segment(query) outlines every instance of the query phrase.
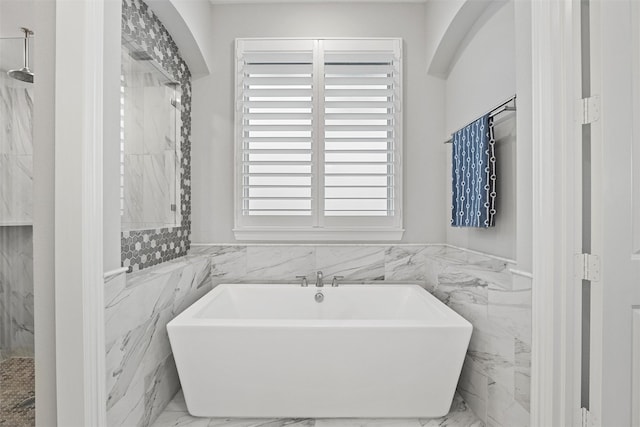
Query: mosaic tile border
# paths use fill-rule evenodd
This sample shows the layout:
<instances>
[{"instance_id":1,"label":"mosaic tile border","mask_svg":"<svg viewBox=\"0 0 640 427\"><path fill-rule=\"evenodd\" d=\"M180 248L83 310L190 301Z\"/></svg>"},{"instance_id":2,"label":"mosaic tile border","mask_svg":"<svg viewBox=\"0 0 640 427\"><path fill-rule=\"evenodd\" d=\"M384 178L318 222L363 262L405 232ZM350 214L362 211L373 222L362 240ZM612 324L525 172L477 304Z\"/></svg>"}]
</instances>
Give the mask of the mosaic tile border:
<instances>
[{"instance_id":1,"label":"mosaic tile border","mask_svg":"<svg viewBox=\"0 0 640 427\"><path fill-rule=\"evenodd\" d=\"M181 113L182 123L181 134L182 164L180 170L182 223L179 227L172 227L142 230L126 231L121 234L121 266L129 268L129 272L143 269L187 254L190 247L191 213L191 139L191 74L186 63L180 55L177 46L163 24L142 0L122 0L122 33L143 49L180 83L182 91L182 109Z\"/></svg>"}]
</instances>

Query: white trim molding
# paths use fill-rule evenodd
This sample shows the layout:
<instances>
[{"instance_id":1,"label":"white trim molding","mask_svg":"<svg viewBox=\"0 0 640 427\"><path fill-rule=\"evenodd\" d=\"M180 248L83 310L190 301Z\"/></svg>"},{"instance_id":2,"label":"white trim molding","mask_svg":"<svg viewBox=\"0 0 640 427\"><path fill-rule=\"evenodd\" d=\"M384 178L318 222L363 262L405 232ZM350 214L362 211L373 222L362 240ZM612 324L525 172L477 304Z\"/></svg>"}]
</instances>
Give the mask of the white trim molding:
<instances>
[{"instance_id":1,"label":"white trim molding","mask_svg":"<svg viewBox=\"0 0 640 427\"><path fill-rule=\"evenodd\" d=\"M640 112L640 30L639 26L640 22L640 4L635 1L630 2L632 15L632 47L632 69L633 113L636 118ZM631 259L635 261L640 260L640 170L632 169L632 225L633 229L632 234L632 250ZM640 120L633 120L633 127L632 161L634 166L640 164L640 124Z\"/></svg>"},{"instance_id":2,"label":"white trim molding","mask_svg":"<svg viewBox=\"0 0 640 427\"><path fill-rule=\"evenodd\" d=\"M209 0L209 3L213 5L229 5L252 4L260 4L283 3L297 4L316 3L325 3L327 0ZM399 0L330 0L334 3L356 3L360 2L373 3L395 3ZM428 0L401 0L405 3L426 3Z\"/></svg>"},{"instance_id":3,"label":"white trim molding","mask_svg":"<svg viewBox=\"0 0 640 427\"><path fill-rule=\"evenodd\" d=\"M514 275L515 275L531 279L533 279L533 274L529 272L521 270L515 269L511 269L510 267L509 271Z\"/></svg>"},{"instance_id":4,"label":"white trim molding","mask_svg":"<svg viewBox=\"0 0 640 427\"><path fill-rule=\"evenodd\" d=\"M108 281L114 277L127 273L129 269L128 267L121 267L116 269L115 269L104 272L103 277L106 283L107 280Z\"/></svg>"},{"instance_id":5,"label":"white trim molding","mask_svg":"<svg viewBox=\"0 0 640 427\"><path fill-rule=\"evenodd\" d=\"M632 410L632 426L640 426L640 307L633 307L632 312L633 323L632 330L633 339L632 348L632 390L631 394Z\"/></svg>"},{"instance_id":6,"label":"white trim molding","mask_svg":"<svg viewBox=\"0 0 640 427\"><path fill-rule=\"evenodd\" d=\"M55 135L55 236L55 269L57 422L58 426L106 426L106 421L103 254L103 195L102 191L103 151L103 48L105 0L95 0L88 2L56 1Z\"/></svg>"},{"instance_id":7,"label":"white trim molding","mask_svg":"<svg viewBox=\"0 0 640 427\"><path fill-rule=\"evenodd\" d=\"M573 277L573 256L578 245L576 227L580 225L580 201L576 189L579 184L579 145L574 118L575 100L580 98L575 86L578 79L579 52L576 48L576 42L579 38L579 1L535 1L531 3L532 23L532 92L533 216L532 359L531 426L576 426L575 414L580 412L576 407L575 362L576 337L574 321L575 281Z\"/></svg>"},{"instance_id":8,"label":"white trim molding","mask_svg":"<svg viewBox=\"0 0 640 427\"><path fill-rule=\"evenodd\" d=\"M245 227L241 229L233 229L237 241L263 241L267 240L272 241L337 241L400 241L405 229L399 228L390 229L374 228L352 229L343 229L339 228L333 229L293 228L258 228Z\"/></svg>"}]
</instances>

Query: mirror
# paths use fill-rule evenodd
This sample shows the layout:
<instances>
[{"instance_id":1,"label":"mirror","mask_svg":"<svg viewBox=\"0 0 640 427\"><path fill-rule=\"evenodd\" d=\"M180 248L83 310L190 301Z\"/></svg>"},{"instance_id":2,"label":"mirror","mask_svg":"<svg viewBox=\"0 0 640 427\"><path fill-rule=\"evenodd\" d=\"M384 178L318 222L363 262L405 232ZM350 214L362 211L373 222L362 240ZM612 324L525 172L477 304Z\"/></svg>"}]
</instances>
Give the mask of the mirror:
<instances>
[{"instance_id":1,"label":"mirror","mask_svg":"<svg viewBox=\"0 0 640 427\"><path fill-rule=\"evenodd\" d=\"M181 85L151 57L146 51L123 37L121 58L122 57L120 105L120 203L121 223L123 231L180 226L182 221L180 197L180 169L181 157L180 136L182 124L181 117Z\"/></svg>"}]
</instances>

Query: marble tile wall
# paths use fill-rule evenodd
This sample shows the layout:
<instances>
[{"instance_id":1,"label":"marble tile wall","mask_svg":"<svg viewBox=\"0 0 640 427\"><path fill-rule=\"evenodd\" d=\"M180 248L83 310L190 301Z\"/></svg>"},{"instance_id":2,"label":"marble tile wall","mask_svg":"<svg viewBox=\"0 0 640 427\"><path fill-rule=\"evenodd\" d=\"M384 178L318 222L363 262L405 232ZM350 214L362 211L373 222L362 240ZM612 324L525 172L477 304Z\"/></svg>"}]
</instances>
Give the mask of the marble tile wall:
<instances>
[{"instance_id":1,"label":"marble tile wall","mask_svg":"<svg viewBox=\"0 0 640 427\"><path fill-rule=\"evenodd\" d=\"M191 247L191 256L204 256L211 260L211 277L213 284L246 282L261 283L278 282L297 283L296 275L306 274L312 283L315 271L322 270L328 281L334 275L345 276L344 282L361 282L408 281L420 284L472 323L474 330L458 387L459 392L475 413L488 426L529 426L531 331L531 278L513 273L503 260L442 245L215 245Z\"/></svg>"},{"instance_id":2,"label":"marble tile wall","mask_svg":"<svg viewBox=\"0 0 640 427\"><path fill-rule=\"evenodd\" d=\"M129 52L132 47L123 46L122 67L123 126L124 146L123 161L124 165L123 182L124 210L121 220L123 230L157 228L173 226L180 223L180 217L177 213L180 207L179 195L176 191L179 186L179 164L176 150L180 148L176 128L179 121L179 110L171 103L180 98L180 88L176 86L166 86L168 79L147 61L134 61Z\"/></svg>"},{"instance_id":3,"label":"marble tile wall","mask_svg":"<svg viewBox=\"0 0 640 427\"><path fill-rule=\"evenodd\" d=\"M24 357L34 357L33 269L33 235L31 226L13 226L11 227L0 227L0 360L7 357L19 356Z\"/></svg>"},{"instance_id":4,"label":"marble tile wall","mask_svg":"<svg viewBox=\"0 0 640 427\"><path fill-rule=\"evenodd\" d=\"M410 282L419 283L475 326L457 390L485 426L529 426L531 323L531 278L512 273L506 261L444 245L211 245L192 247L188 256L135 273L120 276L105 285L107 335L108 425L150 425L180 388L166 332L166 323L215 285L222 283L298 283L297 275L306 274L312 283L315 271L322 270L328 281L334 275L345 276L343 282Z\"/></svg>"},{"instance_id":5,"label":"marble tile wall","mask_svg":"<svg viewBox=\"0 0 640 427\"><path fill-rule=\"evenodd\" d=\"M107 404L107 418L109 426L150 426L180 388L179 382L166 330L166 324L178 314L211 289L211 257L187 256L135 273L117 276L105 283L106 362L108 395Z\"/></svg>"},{"instance_id":6,"label":"marble tile wall","mask_svg":"<svg viewBox=\"0 0 640 427\"><path fill-rule=\"evenodd\" d=\"M19 356L33 357L34 346L33 327L33 263L32 226L33 196L33 145L32 141L33 89L32 85L9 78L5 73L0 73L0 360L4 357ZM22 43L17 40L5 40L1 43Z\"/></svg>"},{"instance_id":7,"label":"marble tile wall","mask_svg":"<svg viewBox=\"0 0 640 427\"><path fill-rule=\"evenodd\" d=\"M32 223L33 189L32 158L33 154L32 133L33 91L32 85L9 78L5 73L0 73L0 225Z\"/></svg>"}]
</instances>

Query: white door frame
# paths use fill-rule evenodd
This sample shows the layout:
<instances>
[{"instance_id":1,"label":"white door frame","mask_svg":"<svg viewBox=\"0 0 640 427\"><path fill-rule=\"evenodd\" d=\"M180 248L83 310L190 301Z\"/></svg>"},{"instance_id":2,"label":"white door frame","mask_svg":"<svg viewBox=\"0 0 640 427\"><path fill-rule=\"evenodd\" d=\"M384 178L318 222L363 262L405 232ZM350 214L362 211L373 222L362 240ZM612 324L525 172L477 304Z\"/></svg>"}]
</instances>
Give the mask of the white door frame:
<instances>
[{"instance_id":1,"label":"white door frame","mask_svg":"<svg viewBox=\"0 0 640 427\"><path fill-rule=\"evenodd\" d=\"M603 325L603 291L602 282L593 280L590 285L590 309L589 388L589 416L591 425L600 425L602 417L602 409ZM603 170L602 147L602 121L598 120L591 123L591 223L591 249L594 254L602 255L603 242L602 227L603 216L602 187ZM590 94L600 96L602 92L602 63L600 55L602 47L602 26L600 18L601 1L590 0L589 4L590 84Z\"/></svg>"},{"instance_id":2,"label":"white door frame","mask_svg":"<svg viewBox=\"0 0 640 427\"><path fill-rule=\"evenodd\" d=\"M57 422L58 426L91 426L100 427L106 425L103 253L102 143L103 139L103 70L104 0L79 1L75 0L56 0L55 125L55 313Z\"/></svg>"},{"instance_id":3,"label":"white door frame","mask_svg":"<svg viewBox=\"0 0 640 427\"><path fill-rule=\"evenodd\" d=\"M640 426L640 308L633 310L633 343L632 356L633 360L632 371L632 388L631 392L632 406L632 426ZM632 72L633 110L634 114L640 113L640 2L632 2L631 6L632 16L632 56L633 65ZM640 194L640 174L634 171L633 176L633 214L635 218L640 217L640 197L636 196ZM640 121L636 120L633 126L633 165L640 165L640 151L636 147L640 146ZM632 259L636 261L640 260L640 224L634 221L632 255Z\"/></svg>"},{"instance_id":4,"label":"white door frame","mask_svg":"<svg viewBox=\"0 0 640 427\"><path fill-rule=\"evenodd\" d=\"M579 1L532 1L532 47L533 219L532 353L531 426L571 426L579 424L579 387L576 387L579 372L576 368L579 354L579 336L576 321L577 281L574 277L574 254L579 253L579 209L581 205L580 192L580 141L575 111L580 94L577 84L579 80Z\"/></svg>"},{"instance_id":5,"label":"white door frame","mask_svg":"<svg viewBox=\"0 0 640 427\"><path fill-rule=\"evenodd\" d=\"M57 0L56 5L56 188L55 254L58 425L105 425L104 326L102 240L102 93L104 0L93 0L89 2ZM573 277L573 256L576 250L575 212L580 200L576 195L577 181L576 159L579 152L575 127L575 110L576 52L575 48L577 1L532 1L532 65L533 179L533 279L532 322L533 326L531 407L532 425L557 426L576 425L575 359L575 281Z\"/></svg>"}]
</instances>

